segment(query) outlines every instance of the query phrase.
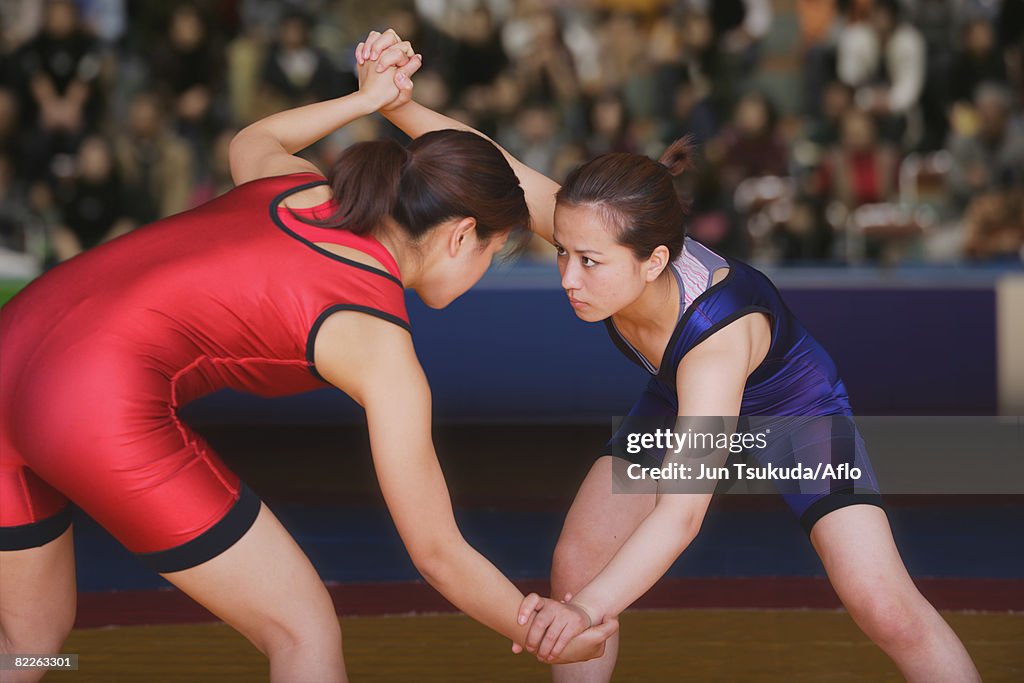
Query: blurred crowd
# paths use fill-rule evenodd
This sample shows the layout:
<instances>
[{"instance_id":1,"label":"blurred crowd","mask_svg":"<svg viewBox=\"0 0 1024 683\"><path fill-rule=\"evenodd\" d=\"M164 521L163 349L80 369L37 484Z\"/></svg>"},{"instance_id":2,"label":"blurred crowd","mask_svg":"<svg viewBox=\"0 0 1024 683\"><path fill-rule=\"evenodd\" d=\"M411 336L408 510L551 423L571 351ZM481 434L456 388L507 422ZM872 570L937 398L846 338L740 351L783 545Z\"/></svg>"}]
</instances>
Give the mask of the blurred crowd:
<instances>
[{"instance_id":1,"label":"blurred crowd","mask_svg":"<svg viewBox=\"0 0 1024 683\"><path fill-rule=\"evenodd\" d=\"M415 81L418 101L481 129L529 165L557 179L593 155L622 151L657 155L675 138L691 134L698 146L698 169L680 179L680 189L694 199L689 233L722 252L761 263L1021 262L1024 241L1024 0L376 0L373 4L354 0L2 0L0 18L0 275L32 272L148 222L195 206L231 188L226 147L239 128L273 111L354 91L353 46L372 28L392 27L425 57ZM350 125L306 152L323 167L348 143L398 133L377 116Z\"/></svg>"}]
</instances>

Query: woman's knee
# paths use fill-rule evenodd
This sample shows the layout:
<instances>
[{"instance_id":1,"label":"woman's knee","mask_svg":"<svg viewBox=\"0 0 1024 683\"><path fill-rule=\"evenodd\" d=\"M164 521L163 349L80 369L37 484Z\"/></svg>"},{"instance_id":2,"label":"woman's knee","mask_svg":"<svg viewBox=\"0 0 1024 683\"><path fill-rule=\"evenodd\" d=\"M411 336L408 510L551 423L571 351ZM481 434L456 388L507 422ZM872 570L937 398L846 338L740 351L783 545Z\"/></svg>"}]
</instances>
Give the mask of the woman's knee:
<instances>
[{"instance_id":1,"label":"woman's knee","mask_svg":"<svg viewBox=\"0 0 1024 683\"><path fill-rule=\"evenodd\" d=\"M30 653L44 655L59 654L73 628L76 614L75 606L73 602L65 607L48 610L46 615L34 615L27 618L3 619L0 629L0 648L8 653Z\"/></svg>"},{"instance_id":2,"label":"woman's knee","mask_svg":"<svg viewBox=\"0 0 1024 683\"><path fill-rule=\"evenodd\" d=\"M262 652L269 657L285 652L311 652L324 653L340 650L342 639L340 624L332 606L318 605L315 608L293 613L263 619L253 628L246 629L245 635Z\"/></svg>"},{"instance_id":3,"label":"woman's knee","mask_svg":"<svg viewBox=\"0 0 1024 683\"><path fill-rule=\"evenodd\" d=\"M926 624L929 612L934 611L915 590L913 595L909 595L904 591L893 589L865 589L846 600L846 607L858 624L870 638L886 650L891 649L901 650L911 648L918 644L928 631Z\"/></svg>"}]
</instances>

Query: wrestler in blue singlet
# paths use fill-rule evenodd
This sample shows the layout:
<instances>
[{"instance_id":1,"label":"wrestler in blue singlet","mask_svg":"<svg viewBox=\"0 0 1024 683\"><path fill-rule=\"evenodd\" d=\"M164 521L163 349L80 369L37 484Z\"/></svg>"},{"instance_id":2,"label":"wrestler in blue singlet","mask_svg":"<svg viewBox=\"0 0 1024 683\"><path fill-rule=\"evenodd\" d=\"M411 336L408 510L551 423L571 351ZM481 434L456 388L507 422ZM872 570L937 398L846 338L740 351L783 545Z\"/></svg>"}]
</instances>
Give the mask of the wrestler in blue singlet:
<instances>
[{"instance_id":1,"label":"wrestler in blue singlet","mask_svg":"<svg viewBox=\"0 0 1024 683\"><path fill-rule=\"evenodd\" d=\"M848 505L866 503L881 506L877 482L854 422L846 389L830 356L796 319L771 281L751 266L717 254L687 236L681 255L671 264L680 292L680 315L658 370L617 331L610 317L605 322L611 339L626 356L643 367L653 376L628 415L632 418L676 418L678 411L676 380L678 366L685 354L708 337L746 314L761 312L770 318L771 343L765 359L746 380L737 431L752 433L770 430L767 447L749 450L757 464L788 468L799 465L816 468L818 463L856 467L862 475L855 481L818 478L810 480L778 480L772 481L808 533L816 521L829 512ZM602 453L627 458L635 462L661 462L665 454L648 449L627 457L623 445L627 433L635 430L627 418ZM712 284L714 272L727 267L729 272L718 284Z\"/></svg>"}]
</instances>

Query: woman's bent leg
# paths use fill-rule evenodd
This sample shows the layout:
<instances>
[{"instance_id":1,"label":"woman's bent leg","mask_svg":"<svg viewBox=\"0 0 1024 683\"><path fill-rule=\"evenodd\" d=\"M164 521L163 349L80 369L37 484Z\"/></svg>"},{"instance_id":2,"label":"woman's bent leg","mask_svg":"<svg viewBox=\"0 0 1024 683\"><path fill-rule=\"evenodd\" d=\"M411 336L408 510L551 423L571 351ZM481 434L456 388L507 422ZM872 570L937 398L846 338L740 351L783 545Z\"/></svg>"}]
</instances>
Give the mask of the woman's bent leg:
<instances>
[{"instance_id":1,"label":"woman's bent leg","mask_svg":"<svg viewBox=\"0 0 1024 683\"><path fill-rule=\"evenodd\" d=\"M39 547L9 551L0 551L0 654L57 655L74 624L76 609L76 587L72 529L68 528L57 538ZM11 683L29 683L39 680L46 671L42 669L3 671L2 679Z\"/></svg>"},{"instance_id":2,"label":"woman's bent leg","mask_svg":"<svg viewBox=\"0 0 1024 683\"><path fill-rule=\"evenodd\" d=\"M945 681L961 683L981 680L972 660L960 640L941 616L916 588L905 567L894 542L885 512L874 505L853 505L838 509L821 518L811 530L811 540L821 558L833 587L859 627L892 658L907 680L934 683Z\"/></svg>"},{"instance_id":3,"label":"woman's bent leg","mask_svg":"<svg viewBox=\"0 0 1024 683\"><path fill-rule=\"evenodd\" d=\"M241 633L269 658L271 679L274 683L316 681L328 683L347 681L343 658L340 626L328 591L306 556L268 508L262 505L254 524L236 543L219 555L193 568L162 574L165 578Z\"/></svg>"},{"instance_id":4,"label":"woman's bent leg","mask_svg":"<svg viewBox=\"0 0 1024 683\"><path fill-rule=\"evenodd\" d=\"M605 456L597 460L581 486L569 511L554 553L551 581L553 598L560 599L567 593L576 593L597 575L654 507L655 499L653 494L613 494L612 470L613 457ZM617 659L619 638L618 633L606 641L604 654L601 658L579 663L553 666L553 680L557 683L602 683L610 680Z\"/></svg>"}]
</instances>

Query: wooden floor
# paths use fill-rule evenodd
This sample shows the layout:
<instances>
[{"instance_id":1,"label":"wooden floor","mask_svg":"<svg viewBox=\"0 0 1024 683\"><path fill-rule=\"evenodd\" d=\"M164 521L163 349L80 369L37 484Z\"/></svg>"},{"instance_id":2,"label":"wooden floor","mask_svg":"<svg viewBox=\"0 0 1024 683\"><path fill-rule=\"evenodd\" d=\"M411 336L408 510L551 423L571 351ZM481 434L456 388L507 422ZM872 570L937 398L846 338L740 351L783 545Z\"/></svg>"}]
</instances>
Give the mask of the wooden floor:
<instances>
[{"instance_id":1,"label":"wooden floor","mask_svg":"<svg viewBox=\"0 0 1024 683\"><path fill-rule=\"evenodd\" d=\"M619 683L672 681L817 682L877 682L902 680L890 661L858 631L845 612L820 610L674 610L628 612L622 617L624 640L615 679ZM462 615L350 617L342 620L347 664L353 682L423 682L524 683L550 681L547 667L526 656L511 656L507 643ZM124 627L74 631L62 652L81 655L78 672L52 672L43 680L171 682L249 683L267 679L264 659L240 636L222 624ZM1024 681L1024 614L956 613L943 614L966 644L987 683Z\"/></svg>"}]
</instances>

